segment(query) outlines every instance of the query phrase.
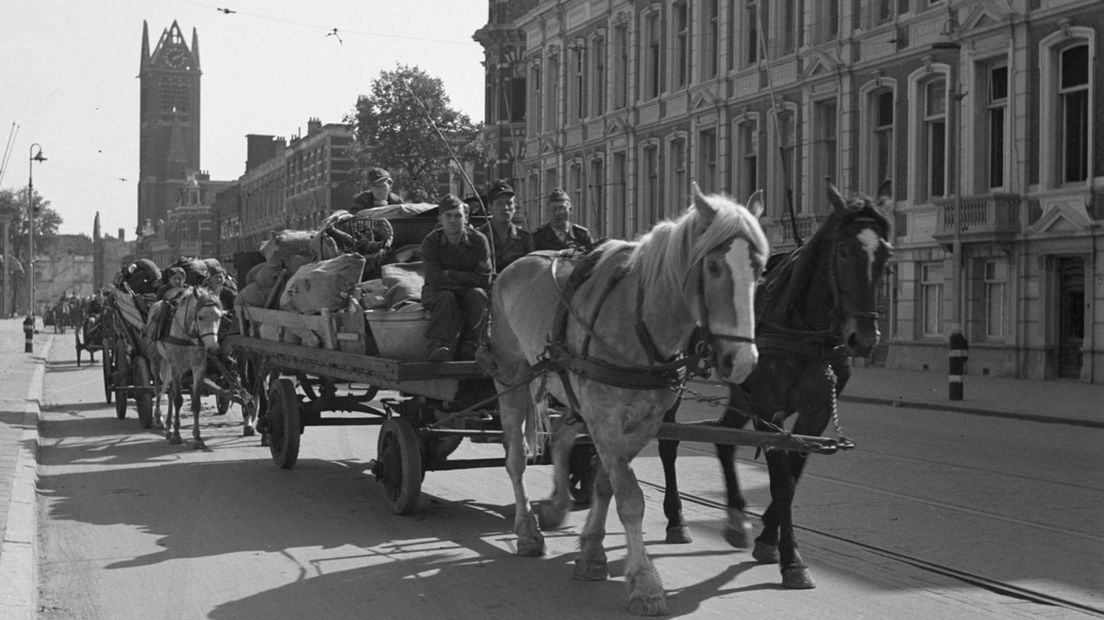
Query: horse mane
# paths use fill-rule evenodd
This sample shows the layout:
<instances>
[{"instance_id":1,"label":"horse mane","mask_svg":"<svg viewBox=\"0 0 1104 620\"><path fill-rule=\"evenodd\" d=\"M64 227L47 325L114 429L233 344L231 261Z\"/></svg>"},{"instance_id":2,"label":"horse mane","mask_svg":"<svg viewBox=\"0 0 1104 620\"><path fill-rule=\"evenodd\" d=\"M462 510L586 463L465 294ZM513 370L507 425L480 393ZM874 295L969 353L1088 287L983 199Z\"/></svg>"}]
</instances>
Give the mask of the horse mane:
<instances>
[{"instance_id":1,"label":"horse mane","mask_svg":"<svg viewBox=\"0 0 1104 620\"><path fill-rule=\"evenodd\" d=\"M693 299L698 293L694 287L697 281L694 275L706 253L733 237L738 236L748 239L765 253L768 246L765 236L756 223L753 215L731 198L722 194L710 194L704 198L715 210L705 230L701 230L704 216L700 210L690 205L677 220L665 220L658 223L638 240L629 261L630 269L640 270L644 287L651 289L664 280L672 290L680 292L685 300Z\"/></svg>"},{"instance_id":2,"label":"horse mane","mask_svg":"<svg viewBox=\"0 0 1104 620\"><path fill-rule=\"evenodd\" d=\"M863 219L872 219L879 229L879 236L886 237L889 229L888 220L874 206L871 200L864 195L847 200L842 211L833 209L811 238L773 266L766 275L762 287L762 295L757 297L757 302L762 302L762 308L782 309L787 315L798 310L799 303L813 286L816 281L818 259L830 251L839 231L848 224Z\"/></svg>"}]
</instances>

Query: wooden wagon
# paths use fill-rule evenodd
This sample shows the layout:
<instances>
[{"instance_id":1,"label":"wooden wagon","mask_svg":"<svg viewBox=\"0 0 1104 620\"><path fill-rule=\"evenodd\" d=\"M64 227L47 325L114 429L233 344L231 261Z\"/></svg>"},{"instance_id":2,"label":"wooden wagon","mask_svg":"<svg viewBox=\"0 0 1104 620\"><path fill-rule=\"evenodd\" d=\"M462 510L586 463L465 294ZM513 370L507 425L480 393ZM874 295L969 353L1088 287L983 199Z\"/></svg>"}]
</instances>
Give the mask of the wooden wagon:
<instances>
[{"instance_id":1,"label":"wooden wagon","mask_svg":"<svg viewBox=\"0 0 1104 620\"><path fill-rule=\"evenodd\" d=\"M149 301L142 296L125 289L111 288L110 293L105 297L103 317L101 321L103 360L103 380L106 402L115 402L116 414L120 420L126 417L128 401L133 401L142 428L151 428L153 421L153 410L152 403L154 386L152 373L147 351L141 337L141 333L147 317Z\"/></svg>"}]
</instances>

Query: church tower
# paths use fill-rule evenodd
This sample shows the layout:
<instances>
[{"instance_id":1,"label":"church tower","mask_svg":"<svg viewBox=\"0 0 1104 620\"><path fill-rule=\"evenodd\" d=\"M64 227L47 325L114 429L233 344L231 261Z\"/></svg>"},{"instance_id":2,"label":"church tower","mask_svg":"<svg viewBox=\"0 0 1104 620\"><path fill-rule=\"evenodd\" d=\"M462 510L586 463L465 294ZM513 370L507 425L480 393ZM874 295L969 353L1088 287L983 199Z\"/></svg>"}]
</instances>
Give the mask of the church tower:
<instances>
[{"instance_id":1,"label":"church tower","mask_svg":"<svg viewBox=\"0 0 1104 620\"><path fill-rule=\"evenodd\" d=\"M151 52L148 25L143 23L141 59L139 75L140 85L140 152L138 194L138 229L140 236L147 222L155 227L167 219L167 213L178 203L189 174L200 170L200 67L197 35L193 27L190 48L185 40L175 19L171 26L163 31L155 47Z\"/></svg>"}]
</instances>

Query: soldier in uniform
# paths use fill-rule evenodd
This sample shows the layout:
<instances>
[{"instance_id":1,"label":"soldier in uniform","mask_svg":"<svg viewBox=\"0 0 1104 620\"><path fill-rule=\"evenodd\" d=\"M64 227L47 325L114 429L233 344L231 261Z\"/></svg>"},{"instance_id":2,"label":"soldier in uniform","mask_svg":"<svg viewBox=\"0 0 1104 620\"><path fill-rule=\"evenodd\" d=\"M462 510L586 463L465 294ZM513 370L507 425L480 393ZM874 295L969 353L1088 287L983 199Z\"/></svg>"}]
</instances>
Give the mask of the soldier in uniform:
<instances>
[{"instance_id":1,"label":"soldier in uniform","mask_svg":"<svg viewBox=\"0 0 1104 620\"><path fill-rule=\"evenodd\" d=\"M493 242L493 250L495 258L495 271L500 272L513 261L536 249L531 234L512 222L516 209L514 189L504 180L500 179L493 184L487 194L491 217L487 224L479 230Z\"/></svg>"},{"instance_id":2,"label":"soldier in uniform","mask_svg":"<svg viewBox=\"0 0 1104 620\"><path fill-rule=\"evenodd\" d=\"M468 206L455 195L447 194L438 205L439 227L428 234L422 242L420 249L425 271L425 282L422 292L422 303L431 315L425 333L430 361L440 362L454 359L455 343L459 342L459 359L473 359L485 324L488 296L492 275L489 243L487 237L467 224Z\"/></svg>"},{"instance_id":3,"label":"soldier in uniform","mask_svg":"<svg viewBox=\"0 0 1104 620\"><path fill-rule=\"evenodd\" d=\"M560 188L556 188L550 194L547 201L548 221L534 231L532 235L536 250L559 250L570 249L589 250L593 244L588 229L570 222L570 215L572 207L570 198L566 192Z\"/></svg>"}]
</instances>

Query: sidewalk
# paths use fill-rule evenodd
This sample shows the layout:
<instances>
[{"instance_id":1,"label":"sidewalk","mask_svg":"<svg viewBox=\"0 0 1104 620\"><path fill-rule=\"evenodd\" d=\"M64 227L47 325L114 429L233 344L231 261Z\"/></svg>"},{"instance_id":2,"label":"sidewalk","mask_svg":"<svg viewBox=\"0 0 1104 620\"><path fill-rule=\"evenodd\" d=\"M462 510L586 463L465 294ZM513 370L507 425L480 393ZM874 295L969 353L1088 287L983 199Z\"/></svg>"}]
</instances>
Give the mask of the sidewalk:
<instances>
[{"instance_id":1,"label":"sidewalk","mask_svg":"<svg viewBox=\"0 0 1104 620\"><path fill-rule=\"evenodd\" d=\"M0 531L4 532L0 550L0 617L34 619L37 614L37 507L36 500L38 433L37 429L46 358L52 340L46 333L35 335L33 354L24 353L23 317L0 320Z\"/></svg>"},{"instance_id":2,"label":"sidewalk","mask_svg":"<svg viewBox=\"0 0 1104 620\"><path fill-rule=\"evenodd\" d=\"M1092 428L1104 428L1104 385L1069 381L1035 381L966 375L963 385L963 401L949 401L947 376L936 372L897 370L873 367L856 367L840 399L846 401L886 404L1051 423L1059 423Z\"/></svg>"}]
</instances>

